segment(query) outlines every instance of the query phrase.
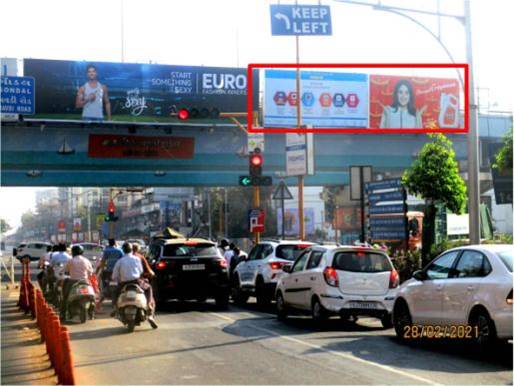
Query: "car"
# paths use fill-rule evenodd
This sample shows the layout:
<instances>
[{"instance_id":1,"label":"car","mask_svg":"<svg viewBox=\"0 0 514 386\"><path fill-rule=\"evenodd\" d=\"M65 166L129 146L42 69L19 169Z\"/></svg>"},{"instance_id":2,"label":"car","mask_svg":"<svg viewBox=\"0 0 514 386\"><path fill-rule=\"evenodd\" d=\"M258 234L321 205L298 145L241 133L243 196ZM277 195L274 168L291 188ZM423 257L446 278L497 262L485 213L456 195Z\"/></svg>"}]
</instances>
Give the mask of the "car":
<instances>
[{"instance_id":1,"label":"car","mask_svg":"<svg viewBox=\"0 0 514 386\"><path fill-rule=\"evenodd\" d=\"M284 320L292 313L310 313L315 322L321 322L333 315L338 315L344 320L352 319L356 321L358 316L372 316L380 319L384 328L392 327L391 317L395 296L399 286L399 276L387 254L382 250L369 247L326 245L317 245L305 250L296 260L292 266L287 266L282 269L287 273L279 279L276 292L278 319Z\"/></svg>"},{"instance_id":2,"label":"car","mask_svg":"<svg viewBox=\"0 0 514 386\"><path fill-rule=\"evenodd\" d=\"M250 251L247 257L241 260L234 270L232 277L232 295L234 302L240 305L246 303L250 296L255 296L259 305L266 306L274 299L276 286L279 279L283 274L282 267L293 263L299 254L307 248L311 247L314 243L296 240L263 240L254 246Z\"/></svg>"},{"instance_id":3,"label":"car","mask_svg":"<svg viewBox=\"0 0 514 386\"><path fill-rule=\"evenodd\" d=\"M97 266L100 262L102 258L103 254L103 246L99 244L87 242L82 242L84 243L73 244L75 245L79 245L83 247L84 251L83 256L87 258L91 263L95 270Z\"/></svg>"},{"instance_id":4,"label":"car","mask_svg":"<svg viewBox=\"0 0 514 386\"><path fill-rule=\"evenodd\" d=\"M512 339L513 310L513 245L472 245L455 248L444 252L421 270L414 272L413 277L401 285L396 298L393 313L393 322L397 337L402 341L419 336L453 338L465 338L473 341L481 347L488 347L498 339Z\"/></svg>"},{"instance_id":5,"label":"car","mask_svg":"<svg viewBox=\"0 0 514 386\"><path fill-rule=\"evenodd\" d=\"M199 238L175 238L169 239L159 238L152 241L149 246L149 256L150 264L156 275L152 283L155 299L159 308L163 306L167 301L173 299L184 300L195 299L199 301L203 301L208 298L214 298L218 308L225 309L228 305L230 292L228 267L227 263L214 242Z\"/></svg>"},{"instance_id":6,"label":"car","mask_svg":"<svg viewBox=\"0 0 514 386\"><path fill-rule=\"evenodd\" d=\"M16 257L21 261L22 258L28 258L32 261L37 261L44 256L47 252L47 247L52 246L52 244L46 242L32 241L34 242L20 243L16 249Z\"/></svg>"}]
</instances>

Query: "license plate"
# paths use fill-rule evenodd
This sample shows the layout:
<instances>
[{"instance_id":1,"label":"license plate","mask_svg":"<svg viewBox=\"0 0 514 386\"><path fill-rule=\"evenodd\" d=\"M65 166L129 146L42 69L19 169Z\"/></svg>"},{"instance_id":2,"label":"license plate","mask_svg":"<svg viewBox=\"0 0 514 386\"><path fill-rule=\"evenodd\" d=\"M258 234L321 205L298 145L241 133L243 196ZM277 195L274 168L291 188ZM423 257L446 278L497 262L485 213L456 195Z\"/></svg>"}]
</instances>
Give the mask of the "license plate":
<instances>
[{"instance_id":1,"label":"license plate","mask_svg":"<svg viewBox=\"0 0 514 386\"><path fill-rule=\"evenodd\" d=\"M205 269L205 264L184 264L182 267L182 268L184 271L203 270Z\"/></svg>"},{"instance_id":2,"label":"license plate","mask_svg":"<svg viewBox=\"0 0 514 386\"><path fill-rule=\"evenodd\" d=\"M364 309L376 309L378 308L376 303L374 302L366 302L354 301L349 303L351 308Z\"/></svg>"},{"instance_id":3,"label":"license plate","mask_svg":"<svg viewBox=\"0 0 514 386\"><path fill-rule=\"evenodd\" d=\"M136 291L127 291L126 297L129 299L135 299L137 295Z\"/></svg>"}]
</instances>

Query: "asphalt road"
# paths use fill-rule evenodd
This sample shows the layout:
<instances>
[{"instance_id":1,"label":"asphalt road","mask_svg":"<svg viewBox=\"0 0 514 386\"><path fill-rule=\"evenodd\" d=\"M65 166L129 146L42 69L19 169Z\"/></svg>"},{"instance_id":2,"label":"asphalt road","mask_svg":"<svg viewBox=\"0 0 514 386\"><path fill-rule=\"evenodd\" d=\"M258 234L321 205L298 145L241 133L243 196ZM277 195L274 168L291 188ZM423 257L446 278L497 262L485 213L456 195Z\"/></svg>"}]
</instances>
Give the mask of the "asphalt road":
<instances>
[{"instance_id":1,"label":"asphalt road","mask_svg":"<svg viewBox=\"0 0 514 386\"><path fill-rule=\"evenodd\" d=\"M418 342L412 345L401 345L395 340L393 329L383 330L379 322L373 319L361 319L355 324L344 324L337 318L330 319L324 326L315 326L308 317L295 317L284 323L276 320L272 308L261 310L253 302L242 308L231 305L227 311L217 311L213 302L199 303L193 302L183 303L173 302L156 316L160 329L152 330L148 324L136 328L135 333L129 334L119 321L109 318L110 306L105 302L104 312L95 320L82 325L75 321L68 322L78 382L85 384L512 384L512 344L502 345L486 356L477 353L468 345L451 342Z\"/></svg>"}]
</instances>

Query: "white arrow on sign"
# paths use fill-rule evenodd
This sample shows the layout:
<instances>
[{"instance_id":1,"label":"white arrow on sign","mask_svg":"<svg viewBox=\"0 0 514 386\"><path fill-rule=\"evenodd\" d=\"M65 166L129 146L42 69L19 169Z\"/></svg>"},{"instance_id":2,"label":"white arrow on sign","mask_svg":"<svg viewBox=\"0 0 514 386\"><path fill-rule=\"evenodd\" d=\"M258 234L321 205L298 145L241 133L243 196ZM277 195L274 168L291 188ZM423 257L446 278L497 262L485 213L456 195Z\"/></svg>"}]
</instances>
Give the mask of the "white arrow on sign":
<instances>
[{"instance_id":1,"label":"white arrow on sign","mask_svg":"<svg viewBox=\"0 0 514 386\"><path fill-rule=\"evenodd\" d=\"M277 13L276 15L275 13L275 18L279 20L284 20L286 27L287 30L291 29L289 28L291 27L289 17L288 19L287 15L281 13Z\"/></svg>"}]
</instances>

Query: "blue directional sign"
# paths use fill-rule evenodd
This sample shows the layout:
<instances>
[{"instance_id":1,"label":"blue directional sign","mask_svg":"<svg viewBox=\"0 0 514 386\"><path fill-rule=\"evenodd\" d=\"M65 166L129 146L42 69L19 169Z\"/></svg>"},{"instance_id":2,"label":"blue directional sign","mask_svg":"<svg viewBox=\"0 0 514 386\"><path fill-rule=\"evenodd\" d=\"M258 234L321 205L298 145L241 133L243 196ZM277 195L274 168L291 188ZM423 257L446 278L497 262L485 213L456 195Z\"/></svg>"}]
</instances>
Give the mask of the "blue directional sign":
<instances>
[{"instance_id":1,"label":"blue directional sign","mask_svg":"<svg viewBox=\"0 0 514 386\"><path fill-rule=\"evenodd\" d=\"M368 199L370 203L374 204L379 202L390 201L401 201L404 199L404 195L403 191L394 191L392 192L370 194L369 193Z\"/></svg>"},{"instance_id":2,"label":"blue directional sign","mask_svg":"<svg viewBox=\"0 0 514 386\"><path fill-rule=\"evenodd\" d=\"M7 113L29 115L33 115L35 112L35 81L33 77L1 76L1 113Z\"/></svg>"},{"instance_id":3,"label":"blue directional sign","mask_svg":"<svg viewBox=\"0 0 514 386\"><path fill-rule=\"evenodd\" d=\"M383 214L404 213L405 210L404 205L405 204L395 204L393 205L389 205L373 206L369 208L369 213L370 215L379 214Z\"/></svg>"},{"instance_id":4,"label":"blue directional sign","mask_svg":"<svg viewBox=\"0 0 514 386\"><path fill-rule=\"evenodd\" d=\"M376 241L381 240L404 240L406 237L406 233L403 229L403 231L396 231L392 230L394 231L379 231L375 232L373 231L371 232L371 236L372 240Z\"/></svg>"},{"instance_id":5,"label":"blue directional sign","mask_svg":"<svg viewBox=\"0 0 514 386\"><path fill-rule=\"evenodd\" d=\"M315 5L290 5L276 4L270 6L270 12L272 31L272 35L286 36L293 35L305 35L309 36L320 35L332 35L330 8L329 6Z\"/></svg>"},{"instance_id":6,"label":"blue directional sign","mask_svg":"<svg viewBox=\"0 0 514 386\"><path fill-rule=\"evenodd\" d=\"M389 226L394 227L405 227L405 217L403 216L396 216L394 217L372 217L369 219L371 227Z\"/></svg>"},{"instance_id":7,"label":"blue directional sign","mask_svg":"<svg viewBox=\"0 0 514 386\"><path fill-rule=\"evenodd\" d=\"M401 185L401 180L399 179L393 179L389 180L385 180L381 181L371 182L365 184L366 191L371 192L371 191L380 190L399 188L403 185Z\"/></svg>"}]
</instances>

